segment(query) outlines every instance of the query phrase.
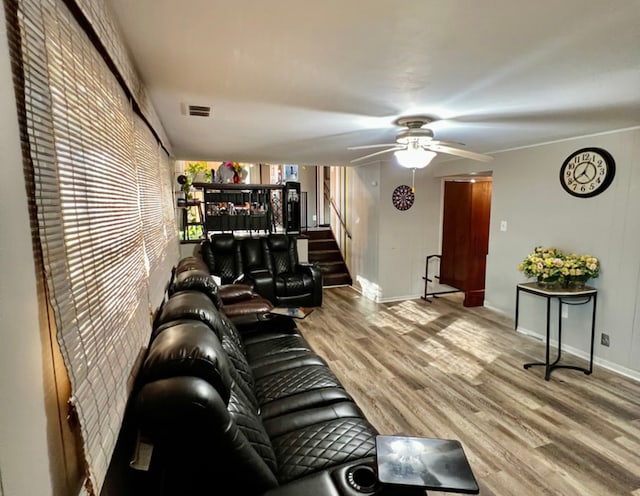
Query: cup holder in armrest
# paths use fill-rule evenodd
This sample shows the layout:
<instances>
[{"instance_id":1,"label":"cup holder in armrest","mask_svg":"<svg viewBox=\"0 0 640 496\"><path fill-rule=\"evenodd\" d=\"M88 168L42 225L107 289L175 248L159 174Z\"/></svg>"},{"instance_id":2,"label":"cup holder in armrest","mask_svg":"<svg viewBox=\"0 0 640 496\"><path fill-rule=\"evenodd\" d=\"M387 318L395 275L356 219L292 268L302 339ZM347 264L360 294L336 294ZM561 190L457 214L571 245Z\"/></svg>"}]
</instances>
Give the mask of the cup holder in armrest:
<instances>
[{"instance_id":1,"label":"cup holder in armrest","mask_svg":"<svg viewBox=\"0 0 640 496\"><path fill-rule=\"evenodd\" d=\"M357 491L363 493L373 493L379 485L378 479L374 469L371 465L358 465L348 468L345 475L347 480L348 485Z\"/></svg>"}]
</instances>

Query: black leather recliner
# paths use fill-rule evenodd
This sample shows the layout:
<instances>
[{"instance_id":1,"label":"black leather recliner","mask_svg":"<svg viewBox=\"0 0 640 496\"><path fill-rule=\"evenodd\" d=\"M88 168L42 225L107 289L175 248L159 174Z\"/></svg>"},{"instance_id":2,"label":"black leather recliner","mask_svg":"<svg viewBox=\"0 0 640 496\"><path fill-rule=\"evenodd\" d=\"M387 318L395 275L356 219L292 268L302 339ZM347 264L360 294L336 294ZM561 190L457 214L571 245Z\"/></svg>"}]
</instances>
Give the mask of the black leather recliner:
<instances>
[{"instance_id":1,"label":"black leather recliner","mask_svg":"<svg viewBox=\"0 0 640 496\"><path fill-rule=\"evenodd\" d=\"M277 306L301 306L305 307L322 306L322 274L317 266L310 264L300 264L297 251L297 240L295 236L283 234L272 234L258 238L235 238L232 233L213 234L210 241L206 240L201 243L200 255L213 275L220 276L224 285L238 280L253 287L257 293Z\"/></svg>"},{"instance_id":2,"label":"black leather recliner","mask_svg":"<svg viewBox=\"0 0 640 496\"><path fill-rule=\"evenodd\" d=\"M243 273L242 258L240 252L240 248L232 233L223 233L211 236L211 240L204 240L201 245L201 255L209 269L210 273L221 278L222 284L229 284L235 282Z\"/></svg>"},{"instance_id":3,"label":"black leather recliner","mask_svg":"<svg viewBox=\"0 0 640 496\"><path fill-rule=\"evenodd\" d=\"M296 238L285 234L270 234L262 239L267 267L273 278L275 298L274 303L280 306L322 306L322 275L319 269L313 264L300 264L297 251Z\"/></svg>"}]
</instances>

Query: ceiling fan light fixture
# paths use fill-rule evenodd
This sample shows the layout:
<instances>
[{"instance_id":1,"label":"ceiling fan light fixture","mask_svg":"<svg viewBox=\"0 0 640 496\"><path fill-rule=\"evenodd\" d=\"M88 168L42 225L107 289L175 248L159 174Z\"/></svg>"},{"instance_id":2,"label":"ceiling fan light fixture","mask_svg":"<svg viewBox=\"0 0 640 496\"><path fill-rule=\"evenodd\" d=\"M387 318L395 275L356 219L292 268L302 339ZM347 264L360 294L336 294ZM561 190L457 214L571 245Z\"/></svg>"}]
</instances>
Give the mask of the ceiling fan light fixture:
<instances>
[{"instance_id":1,"label":"ceiling fan light fixture","mask_svg":"<svg viewBox=\"0 0 640 496\"><path fill-rule=\"evenodd\" d=\"M394 152L394 154L399 165L406 168L419 169L426 168L435 157L436 157L437 153L432 151L426 150L420 147L410 147L404 150L398 150Z\"/></svg>"}]
</instances>

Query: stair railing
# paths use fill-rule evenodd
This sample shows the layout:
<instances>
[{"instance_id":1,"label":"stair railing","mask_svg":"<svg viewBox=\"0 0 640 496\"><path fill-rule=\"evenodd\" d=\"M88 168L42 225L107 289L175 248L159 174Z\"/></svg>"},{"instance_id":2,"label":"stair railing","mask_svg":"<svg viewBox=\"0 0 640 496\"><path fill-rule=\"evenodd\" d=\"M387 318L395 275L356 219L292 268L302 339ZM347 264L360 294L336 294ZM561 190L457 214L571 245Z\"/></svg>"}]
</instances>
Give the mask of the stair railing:
<instances>
[{"instance_id":1,"label":"stair railing","mask_svg":"<svg viewBox=\"0 0 640 496\"><path fill-rule=\"evenodd\" d=\"M326 205L330 205L328 214L331 220L330 224L332 233L344 263L344 269L351 282L348 265L348 254L350 242L352 235L346 224L345 217L345 211L342 211L340 205L346 210L346 205L339 198L345 198L344 185L346 184L344 168L338 167L332 167L330 172L331 179L325 176L323 183L323 192ZM333 197L332 192L334 190L338 200ZM331 188L333 184L336 188Z\"/></svg>"},{"instance_id":2,"label":"stair railing","mask_svg":"<svg viewBox=\"0 0 640 496\"><path fill-rule=\"evenodd\" d=\"M337 233L334 232L338 245L344 258L346 259L346 248L345 237L352 240L352 235L347 227L340 211L330 193L330 189L326 181L324 183L324 196L326 201L327 199L332 210L339 222L339 229Z\"/></svg>"}]
</instances>

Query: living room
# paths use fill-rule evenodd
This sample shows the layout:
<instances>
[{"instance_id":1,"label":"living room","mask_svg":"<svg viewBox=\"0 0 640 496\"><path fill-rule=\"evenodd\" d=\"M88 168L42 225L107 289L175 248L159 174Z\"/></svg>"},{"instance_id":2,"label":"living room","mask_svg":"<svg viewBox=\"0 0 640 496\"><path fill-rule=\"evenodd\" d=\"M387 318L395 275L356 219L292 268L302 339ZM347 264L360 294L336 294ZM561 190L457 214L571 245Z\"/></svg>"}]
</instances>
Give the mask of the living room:
<instances>
[{"instance_id":1,"label":"living room","mask_svg":"<svg viewBox=\"0 0 640 496\"><path fill-rule=\"evenodd\" d=\"M317 121L336 119L335 114L354 115L360 126L333 130L335 155L326 155L326 165L346 165L347 220L352 236L346 259L355 280L352 299L390 319L393 309L428 313L428 302L416 310L411 303L422 295L425 255L440 252L443 178L491 172L493 189L484 310L511 320L515 314L516 285L527 280L516 267L536 245L550 245L599 257L602 267L600 278L588 282L598 290L595 356L596 370L608 379L605 387L631 379L617 394L630 396L625 412L633 408L634 385L640 378L640 261L637 256L640 245L638 218L640 173L634 159L640 150L637 43L637 3L625 2L602 6L577 1L563 7L549 29L549 43L527 46L536 22L515 22L518 7L497 2L470 20L462 7L431 6L444 26L458 14L475 33L491 32L505 11L514 23L504 28L513 38L513 51L530 57L503 59L493 38L477 35L478 45L467 45L472 54L495 53L494 72L485 74L476 65L468 65L472 75L466 81L460 64L452 65L456 84L448 99L442 93L430 106L408 98L392 102L366 98L362 77L340 83L336 74L322 73L307 58L290 58L287 70L300 73L312 84L308 91ZM66 412L65 367L49 325L47 286L32 237L34 201L24 166L7 37L3 28L2 87L4 172L2 225L11 242L3 243L5 283L2 290L3 343L1 392L8 400L1 417L0 494L67 494L79 475L61 453L72 451L68 433L63 434ZM276 99L292 108L281 115L300 149L290 161L279 155L277 138L260 144L257 128L268 128L263 112L270 89L265 85L253 96L245 86L242 107L254 120L240 123L228 102L214 103L214 114L225 117L219 124L235 132L235 139L210 132L183 115L165 119L147 113L160 143L181 143L170 150L172 158L259 160L313 165L328 136L311 138L303 132L312 120L293 107L305 107L302 87L286 83ZM380 156L363 166L348 163L365 152L346 151L352 146L388 143L398 131L393 118L417 111L432 113L443 119L435 138L467 143L463 147L492 155L490 164L441 156L426 168L415 172L415 201L410 209L401 212L392 205L392 193L398 185L412 185L412 170L398 167L391 155ZM567 194L558 178L563 163L574 151L591 147L603 148L615 158L615 178L603 193L586 199ZM587 308L571 307L563 318L565 348L580 359L588 358L590 313ZM572 23L572 12L590 26L596 42L574 59L564 59L564 53L582 38L550 37ZM559 396L572 387L570 395L599 378L572 372L557 374L548 385L536 370L529 370L525 377L542 388L552 386ZM494 100L458 122L452 113L448 130L442 106L491 89ZM521 301L520 332L544 337L544 304L531 296ZM549 94L553 73L522 81L517 92L506 92L512 74L532 76L532 66L549 64L568 77ZM412 50L411 37L403 38L397 30L391 48L379 55L390 65L387 71L403 73L401 49ZM392 23L388 15L404 17L381 2L368 14L372 32ZM93 2L83 9L70 1L89 18L116 21L109 12L118 2ZM623 415L619 419L630 438L618 441L631 452L638 442L638 419ZM323 46L319 38L302 38L307 29L300 22L285 41L291 45ZM167 103L141 93L131 97L143 108L174 106L178 110L181 97ZM429 87L435 73L399 84L405 89ZM530 8L533 19L544 19L558 7L551 3ZM402 28L417 30L429 25L426 19L407 15ZM357 24L362 5L348 4L342 17ZM155 9L141 2L133 6L120 1L119 12L141 8L150 16ZM133 44L154 39L140 28L140 39L131 39L126 51L135 52ZM586 71L590 84L574 88L580 70ZM210 29L204 39L234 42ZM246 80L261 76L250 71L252 61L240 71ZM338 72L354 61L342 50ZM192 74L175 59L176 78ZM168 265L175 264L177 253L172 246L165 252ZM158 302L166 280L151 283ZM534 108L518 98L524 95L543 104ZM636 458L614 454L625 468ZM528 111L529 125L525 133L518 119ZM597 88L607 88L608 98L596 101ZM235 51L236 61L251 59L249 52ZM222 85L233 64L216 74ZM181 37L189 30L173 17ZM331 96L325 93L330 83L341 89ZM519 343L540 343L515 333ZM612 62L603 70L596 64L610 58ZM416 66L429 66L429 60L419 57ZM16 3L6 0L4 9L11 12ZM372 287L375 302L363 297ZM433 39L422 39L422 53ZM609 337L608 345L601 344L601 333ZM342 38L342 47L351 45L351 38ZM570 482L558 493L570 494ZM516 35L527 26L528 38ZM194 29L190 36L202 36L201 29ZM292 16L301 6L289 5ZM323 350L323 338L318 335L317 344ZM201 98L206 89L191 94ZM130 13L131 20L146 17ZM2 18L3 27L14 20ZM589 391L580 399L589 402Z\"/></svg>"}]
</instances>

